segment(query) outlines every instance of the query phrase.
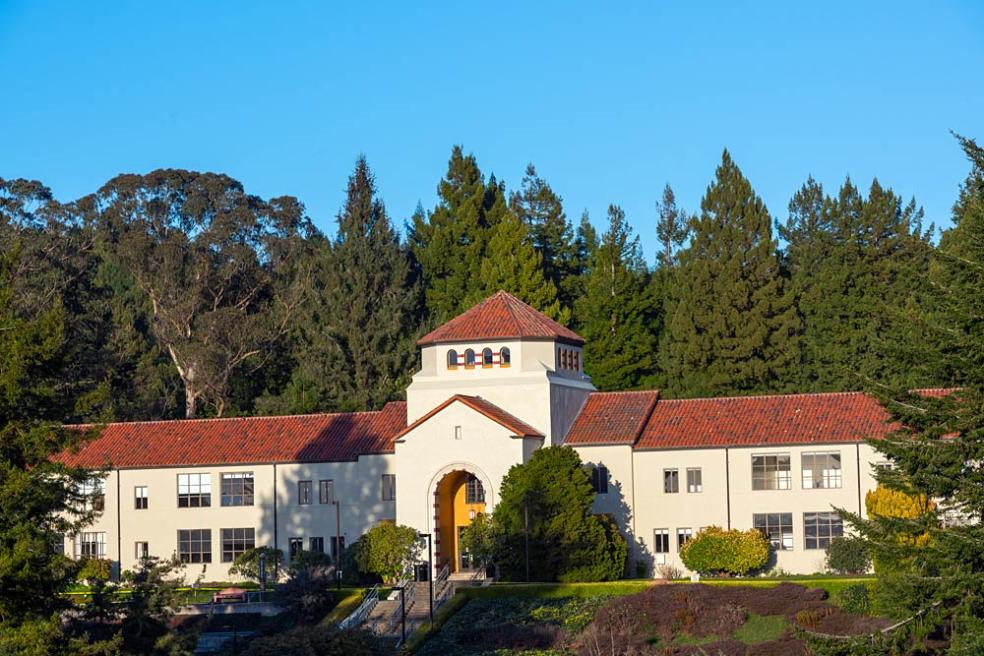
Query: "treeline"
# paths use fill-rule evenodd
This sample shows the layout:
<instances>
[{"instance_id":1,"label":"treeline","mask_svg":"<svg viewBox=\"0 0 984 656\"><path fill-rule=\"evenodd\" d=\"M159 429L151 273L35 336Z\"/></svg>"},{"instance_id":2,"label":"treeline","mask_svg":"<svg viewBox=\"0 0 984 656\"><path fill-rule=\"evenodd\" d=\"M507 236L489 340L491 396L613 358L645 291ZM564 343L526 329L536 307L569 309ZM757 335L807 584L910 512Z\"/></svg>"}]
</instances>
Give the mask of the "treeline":
<instances>
[{"instance_id":1,"label":"treeline","mask_svg":"<svg viewBox=\"0 0 984 656\"><path fill-rule=\"evenodd\" d=\"M405 240L381 201L366 159L357 160L333 237L317 231L299 200L288 196L266 199L249 194L238 181L221 174L174 170L119 175L89 196L67 203L57 201L41 182L0 178L0 244L12 260L9 293L18 313L31 318L57 307L64 323L63 376L56 384L60 419L137 419L369 409L400 396L416 366L416 337L502 288L579 332L586 340L584 364L599 390L660 387L668 397L857 389L874 380L903 387L945 384L946 373L897 357L897 344L916 338L909 317L931 291L913 282L926 277L935 248L921 210L875 180L863 191L849 179L831 194L811 178L792 196L786 217L774 218L726 150L696 212L679 209L667 184L653 216L633 219L659 238L656 262L645 262L636 233L619 205L609 205L604 231L599 236L585 213L573 221L556 193L531 164L516 190L482 172L474 156L454 147L433 208L419 207L406 224Z\"/></svg>"}]
</instances>

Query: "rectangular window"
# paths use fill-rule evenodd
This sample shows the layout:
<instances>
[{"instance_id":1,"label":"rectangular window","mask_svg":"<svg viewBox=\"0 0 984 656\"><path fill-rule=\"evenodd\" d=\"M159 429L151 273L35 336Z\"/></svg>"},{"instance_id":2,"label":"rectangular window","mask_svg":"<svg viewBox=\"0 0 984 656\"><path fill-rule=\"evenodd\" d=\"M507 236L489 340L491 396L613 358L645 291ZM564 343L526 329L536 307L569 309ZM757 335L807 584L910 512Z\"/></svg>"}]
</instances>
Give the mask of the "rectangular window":
<instances>
[{"instance_id":1,"label":"rectangular window","mask_svg":"<svg viewBox=\"0 0 984 656\"><path fill-rule=\"evenodd\" d=\"M106 532L83 532L75 536L74 550L76 558L106 558Z\"/></svg>"},{"instance_id":2,"label":"rectangular window","mask_svg":"<svg viewBox=\"0 0 984 656\"><path fill-rule=\"evenodd\" d=\"M698 493L702 492L702 472L701 468L687 468L687 488L689 493Z\"/></svg>"},{"instance_id":3,"label":"rectangular window","mask_svg":"<svg viewBox=\"0 0 984 656\"><path fill-rule=\"evenodd\" d=\"M290 559L293 559L299 554L303 551L303 537L295 537L293 538L289 538L289 555Z\"/></svg>"},{"instance_id":4,"label":"rectangular window","mask_svg":"<svg viewBox=\"0 0 984 656\"><path fill-rule=\"evenodd\" d=\"M693 534L692 528L677 528L677 550L679 551L682 547L688 541L692 538Z\"/></svg>"},{"instance_id":5,"label":"rectangular window","mask_svg":"<svg viewBox=\"0 0 984 656\"><path fill-rule=\"evenodd\" d=\"M330 539L331 555L332 559L336 562L341 549L343 551L345 547L345 536L332 536Z\"/></svg>"},{"instance_id":6,"label":"rectangular window","mask_svg":"<svg viewBox=\"0 0 984 656\"><path fill-rule=\"evenodd\" d=\"M84 497L83 506L84 510L90 510L100 512L104 510L105 506L105 480L100 478L92 478L84 481L78 485L77 491L80 496Z\"/></svg>"},{"instance_id":7,"label":"rectangular window","mask_svg":"<svg viewBox=\"0 0 984 656\"><path fill-rule=\"evenodd\" d=\"M454 439L457 440L461 440L462 438L462 428L460 425L456 425L455 427L454 425Z\"/></svg>"},{"instance_id":8,"label":"rectangular window","mask_svg":"<svg viewBox=\"0 0 984 656\"><path fill-rule=\"evenodd\" d=\"M814 513L804 513L804 541L806 549L825 549L829 544L832 538L843 536L843 525L840 516L833 512L816 512Z\"/></svg>"},{"instance_id":9,"label":"rectangular window","mask_svg":"<svg viewBox=\"0 0 984 656\"><path fill-rule=\"evenodd\" d=\"M769 513L767 514L753 514L753 526L760 531L770 542L773 548L777 550L793 550L793 538L792 513Z\"/></svg>"},{"instance_id":10,"label":"rectangular window","mask_svg":"<svg viewBox=\"0 0 984 656\"><path fill-rule=\"evenodd\" d=\"M149 557L149 543L145 541L135 542L135 557L138 561Z\"/></svg>"},{"instance_id":11,"label":"rectangular window","mask_svg":"<svg viewBox=\"0 0 984 656\"><path fill-rule=\"evenodd\" d=\"M469 475L466 484L466 503L471 504L476 504L485 503L485 499L484 488L480 481L473 475Z\"/></svg>"},{"instance_id":12,"label":"rectangular window","mask_svg":"<svg viewBox=\"0 0 984 656\"><path fill-rule=\"evenodd\" d=\"M319 500L320 504L330 504L334 503L334 489L333 480L319 480Z\"/></svg>"},{"instance_id":13,"label":"rectangular window","mask_svg":"<svg viewBox=\"0 0 984 656\"><path fill-rule=\"evenodd\" d=\"M201 507L209 507L211 499L210 474L205 473L201 474L177 474L178 486L178 508Z\"/></svg>"},{"instance_id":14,"label":"rectangular window","mask_svg":"<svg viewBox=\"0 0 984 656\"><path fill-rule=\"evenodd\" d=\"M222 562L233 562L238 556L247 551L255 548L255 528L221 528L222 552Z\"/></svg>"},{"instance_id":15,"label":"rectangular window","mask_svg":"<svg viewBox=\"0 0 984 656\"><path fill-rule=\"evenodd\" d=\"M53 552L57 555L65 555L65 538L64 534L56 534L53 539L52 548L53 546Z\"/></svg>"},{"instance_id":16,"label":"rectangular window","mask_svg":"<svg viewBox=\"0 0 984 656\"><path fill-rule=\"evenodd\" d=\"M790 454L786 453L778 454L757 454L752 456L752 484L753 490L791 490Z\"/></svg>"},{"instance_id":17,"label":"rectangular window","mask_svg":"<svg viewBox=\"0 0 984 656\"><path fill-rule=\"evenodd\" d=\"M661 553L665 554L670 552L669 532L667 528L654 529L654 553Z\"/></svg>"},{"instance_id":18,"label":"rectangular window","mask_svg":"<svg viewBox=\"0 0 984 656\"><path fill-rule=\"evenodd\" d=\"M312 502L312 481L298 481L298 505L310 505Z\"/></svg>"},{"instance_id":19,"label":"rectangular window","mask_svg":"<svg viewBox=\"0 0 984 656\"><path fill-rule=\"evenodd\" d=\"M254 479L253 472L221 473L221 506L252 506L254 503Z\"/></svg>"},{"instance_id":20,"label":"rectangular window","mask_svg":"<svg viewBox=\"0 0 984 656\"><path fill-rule=\"evenodd\" d=\"M802 454L802 481L803 489L827 489L842 488L841 456L840 452L810 452Z\"/></svg>"},{"instance_id":21,"label":"rectangular window","mask_svg":"<svg viewBox=\"0 0 984 656\"><path fill-rule=\"evenodd\" d=\"M596 494L606 494L608 491L609 473L607 467L599 465L592 468L591 473L591 484Z\"/></svg>"},{"instance_id":22,"label":"rectangular window","mask_svg":"<svg viewBox=\"0 0 984 656\"><path fill-rule=\"evenodd\" d=\"M395 475L389 474L384 474L381 478L381 497L383 501L395 501Z\"/></svg>"},{"instance_id":23,"label":"rectangular window","mask_svg":"<svg viewBox=\"0 0 984 656\"><path fill-rule=\"evenodd\" d=\"M664 493L679 493L679 474L677 469L664 469Z\"/></svg>"},{"instance_id":24,"label":"rectangular window","mask_svg":"<svg viewBox=\"0 0 984 656\"><path fill-rule=\"evenodd\" d=\"M178 555L181 562L186 563L212 563L211 529L189 529L187 530L178 530Z\"/></svg>"},{"instance_id":25,"label":"rectangular window","mask_svg":"<svg viewBox=\"0 0 984 656\"><path fill-rule=\"evenodd\" d=\"M324 537L310 537L309 540L309 551L317 553L324 553Z\"/></svg>"},{"instance_id":26,"label":"rectangular window","mask_svg":"<svg viewBox=\"0 0 984 656\"><path fill-rule=\"evenodd\" d=\"M145 486L136 486L134 489L134 505L135 509L148 509L148 488Z\"/></svg>"}]
</instances>

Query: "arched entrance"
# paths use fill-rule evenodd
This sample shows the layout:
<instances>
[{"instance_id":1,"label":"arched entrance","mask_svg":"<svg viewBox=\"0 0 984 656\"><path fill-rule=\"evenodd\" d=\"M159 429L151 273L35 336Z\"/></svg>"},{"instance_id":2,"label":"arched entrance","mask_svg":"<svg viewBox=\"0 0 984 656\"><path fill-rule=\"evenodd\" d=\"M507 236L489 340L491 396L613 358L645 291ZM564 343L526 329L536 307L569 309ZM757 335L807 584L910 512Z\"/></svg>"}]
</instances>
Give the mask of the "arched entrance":
<instances>
[{"instance_id":1,"label":"arched entrance","mask_svg":"<svg viewBox=\"0 0 984 656\"><path fill-rule=\"evenodd\" d=\"M435 532L438 538L436 558L439 568L448 563L451 572L472 571L477 565L462 547L460 537L462 532L471 522L477 514L485 512L487 503L485 486L480 478L473 473L463 469L456 469L445 474L436 485L434 493L435 519Z\"/></svg>"}]
</instances>

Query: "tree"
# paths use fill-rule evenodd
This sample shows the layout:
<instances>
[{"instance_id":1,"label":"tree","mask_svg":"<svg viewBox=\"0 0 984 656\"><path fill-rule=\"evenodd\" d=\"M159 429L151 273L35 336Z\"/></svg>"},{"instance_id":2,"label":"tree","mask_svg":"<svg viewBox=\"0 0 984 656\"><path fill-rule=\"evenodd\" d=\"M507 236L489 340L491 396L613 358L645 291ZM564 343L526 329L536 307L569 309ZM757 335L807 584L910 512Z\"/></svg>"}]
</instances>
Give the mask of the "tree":
<instances>
[{"instance_id":1,"label":"tree","mask_svg":"<svg viewBox=\"0 0 984 656\"><path fill-rule=\"evenodd\" d=\"M267 546L250 549L238 555L229 569L230 574L237 575L249 580L257 582L261 581L261 572L260 563L262 558L264 562L268 580L272 582L276 579L276 573L280 571L284 559L284 555L282 550Z\"/></svg>"},{"instance_id":2,"label":"tree","mask_svg":"<svg viewBox=\"0 0 984 656\"><path fill-rule=\"evenodd\" d=\"M98 191L103 233L113 252L151 303L154 337L171 358L184 385L185 417L194 417L202 400L221 416L229 400L231 379L238 370L258 371L275 342L285 334L309 284L307 277L292 268L306 235L313 230L297 200L285 196L267 202L245 193L240 183L224 175L176 170L158 170L146 175L121 175L111 180Z\"/></svg>"},{"instance_id":3,"label":"tree","mask_svg":"<svg viewBox=\"0 0 984 656\"><path fill-rule=\"evenodd\" d=\"M431 213L416 212L409 227L409 241L423 280L426 309L432 324L442 323L482 300L481 268L493 227L509 212L503 186L492 176L487 184L473 155L464 155L462 146L455 146L452 151L447 173L438 186L439 202Z\"/></svg>"},{"instance_id":4,"label":"tree","mask_svg":"<svg viewBox=\"0 0 984 656\"><path fill-rule=\"evenodd\" d=\"M257 638L251 641L244 653L245 656L282 656L286 654L309 656L388 656L393 650L386 640L377 637L370 630L354 630L338 631L334 626L301 626L275 635Z\"/></svg>"},{"instance_id":5,"label":"tree","mask_svg":"<svg viewBox=\"0 0 984 656\"><path fill-rule=\"evenodd\" d=\"M627 547L624 539L613 526L611 519L591 514L594 493L589 477L577 453L569 447L548 447L536 450L527 463L512 466L502 482L499 501L493 513L497 548L495 562L499 564L504 578L512 580L524 580L527 542L531 576L540 581L584 581L613 580L621 577L624 572Z\"/></svg>"},{"instance_id":6,"label":"tree","mask_svg":"<svg viewBox=\"0 0 984 656\"><path fill-rule=\"evenodd\" d=\"M693 220L693 237L688 247L681 251L667 304L661 356L667 390L674 395L715 395L787 390L790 384L798 354L799 325L792 297L785 291L776 244L771 233L772 220L766 207L725 150L714 180L701 202L701 214Z\"/></svg>"},{"instance_id":7,"label":"tree","mask_svg":"<svg viewBox=\"0 0 984 656\"><path fill-rule=\"evenodd\" d=\"M634 236L620 207L613 205L608 209L609 227L592 255L590 267L584 282L584 292L575 305L578 331L585 339L585 366L597 388L604 390L639 388L654 371L655 337L651 332L654 309L638 238Z\"/></svg>"},{"instance_id":8,"label":"tree","mask_svg":"<svg viewBox=\"0 0 984 656\"><path fill-rule=\"evenodd\" d=\"M578 274L577 249L574 230L564 211L561 197L557 195L546 181L539 177L533 164L528 164L520 190L510 195L510 208L513 214L529 228L529 240L542 259L543 277L562 295L558 298L562 309L569 314L575 298L563 295L564 284L567 279Z\"/></svg>"},{"instance_id":9,"label":"tree","mask_svg":"<svg viewBox=\"0 0 984 656\"><path fill-rule=\"evenodd\" d=\"M764 567L768 561L770 541L759 530L753 529L742 531L735 529L725 530L716 526L711 526L702 530L680 548L680 558L688 569L703 574L717 574L744 575Z\"/></svg>"},{"instance_id":10,"label":"tree","mask_svg":"<svg viewBox=\"0 0 984 656\"><path fill-rule=\"evenodd\" d=\"M419 555L421 548L420 538L414 528L407 526L399 526L387 521L371 528L352 548L356 549L355 560L360 571L373 574L382 578L384 582L392 582L408 571Z\"/></svg>"},{"instance_id":11,"label":"tree","mask_svg":"<svg viewBox=\"0 0 984 656\"><path fill-rule=\"evenodd\" d=\"M832 539L825 550L827 567L831 570L840 574L849 574L858 575L868 573L872 563L871 555L865 542L857 537L840 537Z\"/></svg>"},{"instance_id":12,"label":"tree","mask_svg":"<svg viewBox=\"0 0 984 656\"><path fill-rule=\"evenodd\" d=\"M485 513L478 513L472 521L462 531L460 539L460 546L463 552L467 552L474 561L480 564L482 568L496 567L498 578L498 567L495 560L499 547L497 540L499 536L495 528L492 515Z\"/></svg>"},{"instance_id":13,"label":"tree","mask_svg":"<svg viewBox=\"0 0 984 656\"><path fill-rule=\"evenodd\" d=\"M908 361L937 360L942 371L951 371L957 388L948 393L925 394L887 385L879 388L885 409L902 428L883 439L870 443L893 463L875 471L880 486L908 496L903 513L916 516L900 517L894 502L891 513L875 512L865 519L850 513L842 513L868 543L878 567L879 589L883 605L902 617L920 613L911 631L930 625L940 626L951 635L950 653L964 654L979 653L984 646L984 557L984 472L978 464L984 459L984 343L980 329L984 308L984 153L973 140L958 138L973 167L954 210L954 226L943 240L927 281L933 305L912 317L913 322L934 330L934 340L917 339L909 344Z\"/></svg>"},{"instance_id":14,"label":"tree","mask_svg":"<svg viewBox=\"0 0 984 656\"><path fill-rule=\"evenodd\" d=\"M261 403L261 408L268 412L358 411L377 408L401 395L416 362L415 342L422 311L419 288L414 281L409 254L402 244L377 194L376 183L365 157L360 157L348 182L347 199L337 218L338 232L333 242L321 242L315 247L314 278L316 282L309 301L300 311L293 360L295 364L285 391Z\"/></svg>"},{"instance_id":15,"label":"tree","mask_svg":"<svg viewBox=\"0 0 984 656\"><path fill-rule=\"evenodd\" d=\"M678 209L676 205L675 195L670 185L666 183L663 193L662 200L657 202L658 220L656 230L660 246L660 250L657 256L657 263L660 268L671 267L675 261L675 255L680 246L686 241L690 232L689 220L685 212Z\"/></svg>"}]
</instances>

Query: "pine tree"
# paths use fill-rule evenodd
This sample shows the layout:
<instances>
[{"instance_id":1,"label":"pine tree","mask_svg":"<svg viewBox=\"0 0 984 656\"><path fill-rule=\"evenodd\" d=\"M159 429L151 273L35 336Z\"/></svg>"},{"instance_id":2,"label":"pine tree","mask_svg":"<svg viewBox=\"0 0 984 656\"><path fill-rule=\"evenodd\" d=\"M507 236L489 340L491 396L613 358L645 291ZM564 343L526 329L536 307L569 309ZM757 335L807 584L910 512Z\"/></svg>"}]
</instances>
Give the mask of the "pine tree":
<instances>
[{"instance_id":1,"label":"pine tree","mask_svg":"<svg viewBox=\"0 0 984 656\"><path fill-rule=\"evenodd\" d=\"M686 213L678 209L676 204L675 195L670 185L666 183L663 193L662 200L657 202L658 219L656 231L660 246L660 251L657 256L657 265L661 268L671 267L675 260L675 253L688 237L690 232L689 221Z\"/></svg>"},{"instance_id":2,"label":"pine tree","mask_svg":"<svg viewBox=\"0 0 984 656\"><path fill-rule=\"evenodd\" d=\"M562 200L543 179L539 177L533 164L528 164L519 192L514 192L510 198L510 210L529 227L529 238L541 257L544 277L558 290L562 289L564 280L575 273L577 262L574 230L563 209ZM565 310L573 306L573 298L561 296L560 303Z\"/></svg>"},{"instance_id":3,"label":"pine tree","mask_svg":"<svg viewBox=\"0 0 984 656\"><path fill-rule=\"evenodd\" d=\"M621 208L612 204L608 209L609 227L591 256L591 264L584 281L585 289L575 306L578 331L585 339L584 355L585 367L597 388L604 390L632 389L641 386L654 372L655 339L651 331L652 306L646 268L641 253L638 236L634 236Z\"/></svg>"},{"instance_id":4,"label":"pine tree","mask_svg":"<svg viewBox=\"0 0 984 656\"><path fill-rule=\"evenodd\" d=\"M905 629L916 644L929 624L950 634L949 654L976 654L984 652L984 505L984 397L984 340L981 329L984 307L984 150L971 140L958 138L973 167L954 210L954 227L945 235L929 276L909 280L934 291L931 305L910 317L914 324L933 330L932 338L911 341L903 364L937 359L941 370L950 371L956 389L944 394L911 393L893 380L872 389L882 394L884 407L904 428L884 439L871 442L872 447L886 455L894 466L876 470L879 485L918 499L932 499L913 517L874 515L866 519L844 513L868 542L877 563L882 604L899 616L920 615Z\"/></svg>"},{"instance_id":5,"label":"pine tree","mask_svg":"<svg viewBox=\"0 0 984 656\"><path fill-rule=\"evenodd\" d=\"M265 411L307 412L331 410L353 411L379 408L387 401L398 398L408 380L416 359L414 339L417 335L420 317L419 291L413 280L410 260L378 196L374 178L364 157L360 157L348 182L346 203L337 218L339 230L333 242L324 244L318 249L315 297L301 326L300 343L294 359L297 363L285 392L275 400L267 399L261 405Z\"/></svg>"},{"instance_id":6,"label":"pine tree","mask_svg":"<svg viewBox=\"0 0 984 656\"><path fill-rule=\"evenodd\" d=\"M679 254L680 264L673 281L661 353L667 392L677 395L719 395L788 389L797 353L798 322L792 300L785 290L768 210L725 150L714 180L701 202L701 215L694 220L694 233L690 245Z\"/></svg>"},{"instance_id":7,"label":"pine tree","mask_svg":"<svg viewBox=\"0 0 984 656\"><path fill-rule=\"evenodd\" d=\"M566 324L570 318L569 310L562 308L558 298L557 290L552 281L545 278L541 255L530 242L526 225L511 213L507 213L493 229L486 254L482 262L482 297L488 297L500 290L505 290L550 317Z\"/></svg>"},{"instance_id":8,"label":"pine tree","mask_svg":"<svg viewBox=\"0 0 984 656\"><path fill-rule=\"evenodd\" d=\"M492 229L508 211L503 185L497 182L494 176L486 183L473 155L464 156L462 146L455 146L452 151L447 173L438 186L439 203L429 215L415 214L410 230L410 244L423 280L426 309L432 324L438 324L451 318L482 299L481 265L487 249Z\"/></svg>"}]
</instances>

